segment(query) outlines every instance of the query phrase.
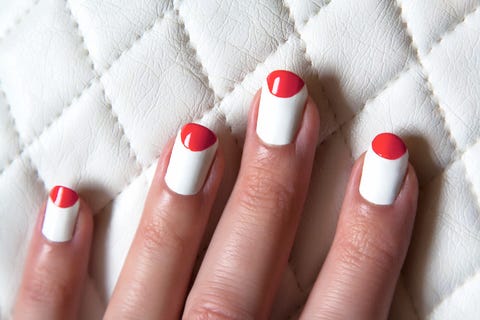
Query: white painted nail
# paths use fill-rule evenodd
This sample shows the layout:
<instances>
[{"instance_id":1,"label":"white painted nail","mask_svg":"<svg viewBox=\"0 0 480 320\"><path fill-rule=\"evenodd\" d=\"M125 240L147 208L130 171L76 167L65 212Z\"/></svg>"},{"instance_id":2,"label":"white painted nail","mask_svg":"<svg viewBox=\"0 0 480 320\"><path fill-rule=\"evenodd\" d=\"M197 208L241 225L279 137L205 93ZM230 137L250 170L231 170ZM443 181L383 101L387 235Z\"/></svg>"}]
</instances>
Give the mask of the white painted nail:
<instances>
[{"instance_id":1,"label":"white painted nail","mask_svg":"<svg viewBox=\"0 0 480 320\"><path fill-rule=\"evenodd\" d=\"M306 86L301 78L294 73L284 70L276 70L269 74L263 84L259 106L256 131L261 140L269 145L285 145L291 143L294 139L297 133L299 125L301 121L306 101L308 94Z\"/></svg>"},{"instance_id":2,"label":"white painted nail","mask_svg":"<svg viewBox=\"0 0 480 320\"><path fill-rule=\"evenodd\" d=\"M201 125L193 123L189 123L181 129L176 138L165 177L165 181L168 187L173 191L182 195L192 195L198 193L204 183L216 153L218 143L216 135L209 129Z\"/></svg>"},{"instance_id":3,"label":"white painted nail","mask_svg":"<svg viewBox=\"0 0 480 320\"><path fill-rule=\"evenodd\" d=\"M72 189L62 186L55 186L50 192L46 208L42 229L42 234L49 240L55 242L65 242L71 240L72 238L76 223L79 207L79 198L77 193Z\"/></svg>"},{"instance_id":4,"label":"white painted nail","mask_svg":"<svg viewBox=\"0 0 480 320\"><path fill-rule=\"evenodd\" d=\"M403 141L397 136L390 133L383 133L376 136L373 140L365 156L360 184L359 191L363 198L374 204L381 205L392 205L397 196L404 179L408 165L408 151Z\"/></svg>"}]
</instances>

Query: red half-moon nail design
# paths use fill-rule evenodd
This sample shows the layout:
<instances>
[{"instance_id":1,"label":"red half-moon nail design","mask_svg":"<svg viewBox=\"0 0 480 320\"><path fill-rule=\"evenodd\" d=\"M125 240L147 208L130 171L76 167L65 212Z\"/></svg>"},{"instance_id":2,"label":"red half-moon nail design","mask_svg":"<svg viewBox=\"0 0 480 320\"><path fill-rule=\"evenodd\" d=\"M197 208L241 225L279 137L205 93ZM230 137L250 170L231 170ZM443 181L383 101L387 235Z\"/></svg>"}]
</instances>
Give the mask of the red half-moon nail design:
<instances>
[{"instance_id":1,"label":"red half-moon nail design","mask_svg":"<svg viewBox=\"0 0 480 320\"><path fill-rule=\"evenodd\" d=\"M375 153L381 157L387 159L394 160L399 158L404 155L407 151L406 146L402 139L395 135L391 133L382 133L377 135L372 142L372 148Z\"/></svg>"},{"instance_id":2,"label":"red half-moon nail design","mask_svg":"<svg viewBox=\"0 0 480 320\"><path fill-rule=\"evenodd\" d=\"M381 133L375 137L365 155L361 178L359 187L359 191L363 198L372 203L379 205L392 205L398 194L405 176L408 165L408 150L401 138L391 133Z\"/></svg>"},{"instance_id":3,"label":"red half-moon nail design","mask_svg":"<svg viewBox=\"0 0 480 320\"><path fill-rule=\"evenodd\" d=\"M217 140L216 135L209 129L201 125L194 123L189 123L182 128L181 133L181 137L183 145L187 148L192 151L200 151L205 150L214 144Z\"/></svg>"},{"instance_id":4,"label":"red half-moon nail design","mask_svg":"<svg viewBox=\"0 0 480 320\"><path fill-rule=\"evenodd\" d=\"M294 73L286 70L277 70L272 72L267 76L267 80L269 91L274 95L278 97L284 98L288 98L293 96L297 94L302 89L304 85L304 81L300 77Z\"/></svg>"},{"instance_id":5,"label":"red half-moon nail design","mask_svg":"<svg viewBox=\"0 0 480 320\"><path fill-rule=\"evenodd\" d=\"M73 206L78 200L78 194L73 190L69 188L62 186L56 186L51 190L50 195L50 197L53 203L57 206L63 208L67 208Z\"/></svg>"},{"instance_id":6,"label":"red half-moon nail design","mask_svg":"<svg viewBox=\"0 0 480 320\"><path fill-rule=\"evenodd\" d=\"M167 185L171 190L180 195L193 195L199 192L205 181L212 163L215 156L218 143L217 137L213 131L206 127L195 123L189 123L184 126L177 135L172 151L165 176L165 181Z\"/></svg>"}]
</instances>

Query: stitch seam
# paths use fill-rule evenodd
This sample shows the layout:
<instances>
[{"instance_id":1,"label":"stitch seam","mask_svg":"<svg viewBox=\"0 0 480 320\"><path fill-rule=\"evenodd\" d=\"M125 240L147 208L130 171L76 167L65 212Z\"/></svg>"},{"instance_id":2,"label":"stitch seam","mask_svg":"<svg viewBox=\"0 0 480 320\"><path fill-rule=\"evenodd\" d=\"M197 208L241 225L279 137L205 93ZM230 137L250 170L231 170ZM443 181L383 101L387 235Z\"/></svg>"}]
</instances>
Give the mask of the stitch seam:
<instances>
[{"instance_id":1,"label":"stitch seam","mask_svg":"<svg viewBox=\"0 0 480 320\"><path fill-rule=\"evenodd\" d=\"M436 311L440 306L451 298L452 298L454 294L455 294L461 290L468 284L472 281L473 281L475 277L479 274L480 274L480 269L477 269L477 270L472 273L474 274L472 274L466 278L464 282L463 282L458 286L449 294L439 301L436 305L428 314L425 318L425 319L429 319Z\"/></svg>"},{"instance_id":2,"label":"stitch seam","mask_svg":"<svg viewBox=\"0 0 480 320\"><path fill-rule=\"evenodd\" d=\"M401 25L404 31L410 42L411 47L414 52L415 57L421 67L423 79L424 79L427 86L427 90L429 95L433 102L437 107L438 112L442 121L448 137L456 153L458 152L458 147L456 142L452 134L451 129L447 121L444 108L441 105L438 96L434 93L434 88L429 78L429 75L427 71L419 54L418 47L414 41L413 33L411 31L408 24L403 15L403 9L402 5L398 3L398 0L395 0L394 3L396 5L398 12L398 16L400 20Z\"/></svg>"},{"instance_id":3,"label":"stitch seam","mask_svg":"<svg viewBox=\"0 0 480 320\"><path fill-rule=\"evenodd\" d=\"M438 177L444 173L446 171L455 163L462 160L463 156L473 147L477 144L480 143L480 137L478 137L477 140L467 146L465 149L458 153L458 155L449 162L440 172L436 174L430 179L421 186L422 189L426 187L431 183Z\"/></svg>"},{"instance_id":4,"label":"stitch seam","mask_svg":"<svg viewBox=\"0 0 480 320\"><path fill-rule=\"evenodd\" d=\"M427 71L419 54L418 46L415 44L413 34L409 27L407 22L403 14L403 9L402 5L398 3L398 0L395 0L394 2L398 9L398 15L400 19L401 24L407 36L410 40L411 46L422 71L424 80L427 86L427 89L431 99L437 107L437 110L443 122L444 127L447 132L447 135L455 151L454 152L458 154L458 146L455 139L453 138L451 129L447 121L445 111L442 107L439 100L438 96L434 93L434 88L429 78L429 75ZM412 305L415 316L419 317L418 311L411 296L410 292L406 291ZM465 18L453 29L453 30L457 29L459 24L460 25L465 22ZM438 42L440 44L445 37L445 33ZM465 175L466 180L469 181L466 173ZM432 51L434 46L433 45L429 53ZM433 312L439 305L432 310ZM478 197L477 199L477 208L478 206ZM457 290L456 288L454 292Z\"/></svg>"},{"instance_id":5,"label":"stitch seam","mask_svg":"<svg viewBox=\"0 0 480 320\"><path fill-rule=\"evenodd\" d=\"M151 26L147 27L143 33L134 40L128 48L121 52L117 58L113 61L108 66L102 74L89 80L84 88L72 97L72 98L62 109L58 114L53 116L51 120L43 127L39 134L26 144L25 143L24 149L20 151L19 156L25 152L35 141L39 140L42 135L56 122L61 119L65 111L69 109L77 100L97 82L103 77L108 74L111 68L122 58L125 53L129 51L138 43L142 40L144 36L150 32L153 29L157 22L161 22L166 14L162 14L155 19ZM18 157L5 164L7 165L0 171L0 178L4 173Z\"/></svg>"},{"instance_id":6,"label":"stitch seam","mask_svg":"<svg viewBox=\"0 0 480 320\"><path fill-rule=\"evenodd\" d=\"M96 70L95 65L88 48L86 45L85 39L83 33L81 32L78 20L74 16L70 6L69 0L65 0L65 8L73 24L74 29L76 30L77 34L80 39L80 45L82 46L85 53L85 57L88 61L90 67L94 75L94 77L98 78L98 73Z\"/></svg>"},{"instance_id":7,"label":"stitch seam","mask_svg":"<svg viewBox=\"0 0 480 320\"><path fill-rule=\"evenodd\" d=\"M113 108L113 104L111 100L108 95L107 95L105 86L101 82L101 88L103 96L105 100L105 104L110 113L114 120L120 132L121 136L125 141L129 150L129 153L130 159L133 159L136 171L141 170L143 170L143 168L139 161L136 153L131 144L130 140L126 134L124 128L119 119L117 114L116 113Z\"/></svg>"},{"instance_id":8,"label":"stitch seam","mask_svg":"<svg viewBox=\"0 0 480 320\"><path fill-rule=\"evenodd\" d=\"M201 60L196 46L192 40L189 32L186 26L183 18L180 13L180 9L176 7L175 12L179 23L182 28L187 39L187 45L192 51L194 55L197 66L201 71L201 75L206 83L208 88L212 93L214 97L214 102L212 107L204 110L199 119L203 119L210 111L216 111L220 115L233 138L237 147L239 146L239 142L237 137L233 133L233 129L231 125L228 121L225 113L223 113L217 102L224 100L217 95L210 80L209 74Z\"/></svg>"},{"instance_id":9,"label":"stitch seam","mask_svg":"<svg viewBox=\"0 0 480 320\"><path fill-rule=\"evenodd\" d=\"M425 57L430 55L433 50L439 48L441 44L445 39L446 38L454 33L458 28L459 27L466 23L466 19L467 21L471 16L475 15L478 10L480 10L480 3L476 8L469 12L465 14L461 20L442 33L442 34L432 45L428 51L425 55ZM397 1L399 0L394 0Z\"/></svg>"},{"instance_id":10,"label":"stitch seam","mask_svg":"<svg viewBox=\"0 0 480 320\"><path fill-rule=\"evenodd\" d=\"M105 86L100 79L102 93L105 100L106 106L110 112L120 132L121 136L125 141L129 150L129 155L131 160L132 158L136 167L136 170L141 170L142 167L139 161L136 153L131 144L130 140L126 134L124 128L119 119L113 108L113 104L106 92ZM68 12L71 19L79 37L80 37L81 46L83 46L85 53L86 58L89 62L90 67L94 75L94 78L98 78L99 76L98 72L96 71L94 63L87 46L82 32L81 32L78 20L74 17L73 13L70 7L69 0L65 0L65 7Z\"/></svg>"},{"instance_id":11,"label":"stitch seam","mask_svg":"<svg viewBox=\"0 0 480 320\"><path fill-rule=\"evenodd\" d=\"M474 187L473 182L469 177L468 170L464 157L467 152L464 152L461 159L462 161L462 163L465 169L465 173L464 176L471 194L473 195L475 199L475 203L476 211L480 213L480 198L479 200L480 194L477 194Z\"/></svg>"},{"instance_id":12,"label":"stitch seam","mask_svg":"<svg viewBox=\"0 0 480 320\"><path fill-rule=\"evenodd\" d=\"M41 0L34 0L32 4L26 10L25 9L21 15L16 18L11 26L7 27L3 33L4 34L0 36L0 43L18 26L19 26L24 19L28 16L35 6L37 6L40 1Z\"/></svg>"},{"instance_id":13,"label":"stitch seam","mask_svg":"<svg viewBox=\"0 0 480 320\"><path fill-rule=\"evenodd\" d=\"M109 70L124 54L132 49L136 43L137 43L150 31L151 31L158 21L162 20L167 13L163 13L154 19L152 24L147 26L141 34L137 35L130 45L115 57L113 61L107 66L105 72L99 77L103 77ZM62 116L64 107L59 115L58 115L47 124L37 137L25 147L27 148L42 135L44 131ZM84 89L74 96L70 102L67 106L67 108L90 87L91 87L96 78L89 81ZM16 159L12 159L0 172L0 176L1 176ZM233 89L229 93L234 90L236 86L240 85L251 72L246 74L244 78L235 84ZM442 41L436 41L432 47L430 52L440 45ZM453 33L458 25L456 25L445 33ZM315 16L311 16L305 23L304 28L312 20ZM474 12L480 9L480 5L477 9L465 16L465 17L473 15ZM331 1L319 9L318 12L323 8L324 8L333 2ZM21 156L25 150L21 150L17 158ZM266 60L277 51L273 51L265 60ZM439 39L445 38L445 34L442 34ZM223 97L223 99L227 97L228 93ZM333 132L328 135L331 135L336 132ZM460 24L466 20L465 18ZM397 78L402 75L400 74ZM261 63L256 66L261 65ZM429 55L427 54L425 57Z\"/></svg>"},{"instance_id":14,"label":"stitch seam","mask_svg":"<svg viewBox=\"0 0 480 320\"><path fill-rule=\"evenodd\" d=\"M33 162L32 158L27 154L25 152L25 159L30 165L33 171L35 177L37 181L41 183L43 187L45 193L48 193L48 188L45 181L40 175L37 165Z\"/></svg>"},{"instance_id":15,"label":"stitch seam","mask_svg":"<svg viewBox=\"0 0 480 320\"><path fill-rule=\"evenodd\" d=\"M110 69L123 55L131 50L148 32L152 30L155 25L165 17L166 13L163 13L153 20L152 24L147 26L142 33L136 36L136 37L130 45L120 53L114 59L106 68L103 74L99 78L103 77ZM43 134L52 124L62 116L64 109L70 107L73 102L78 98L86 91L90 88L97 78L94 78L89 81L84 89L74 96L67 106L63 108L59 115L55 116L44 128L36 138L25 147L27 148ZM239 82L238 81L230 91L226 93L222 100L226 98L238 85L242 84L245 79L248 75L256 70L256 69L246 74ZM12 159L0 172L0 176L1 176L16 159ZM271 53L264 61L263 63L272 55L276 53L278 49L283 43L278 46L276 50ZM435 48L440 45L441 41L437 41L432 48L431 52ZM304 26L310 23L315 16L312 16L306 21ZM320 8L318 12L332 3L333 1L327 2L327 4ZM451 29L450 34L456 29L456 25L455 27ZM24 151L23 149L19 154L20 157ZM333 132L328 135L331 135L336 132ZM440 38L444 38L443 34ZM259 63L257 66L261 65L262 63ZM401 76L400 73L397 78ZM472 16L472 13L468 14ZM387 87L382 88L386 89Z\"/></svg>"},{"instance_id":16,"label":"stitch seam","mask_svg":"<svg viewBox=\"0 0 480 320\"><path fill-rule=\"evenodd\" d=\"M193 42L190 36L190 34L186 27L183 17L182 17L178 8L174 10L178 22L182 29L186 37L186 44L192 52L196 63L196 66L200 69L201 73L200 75L206 83L208 88L213 94L215 101L219 98L213 87L210 80L209 75L206 69L199 56L196 45Z\"/></svg>"},{"instance_id":17,"label":"stitch seam","mask_svg":"<svg viewBox=\"0 0 480 320\"><path fill-rule=\"evenodd\" d=\"M11 161L12 163L14 159L20 156L23 145L23 143L18 128L15 117L13 115L10 103L8 101L8 97L7 99L6 92L2 89L1 85L1 81L0 83L0 95L4 96L5 103L7 107L7 115L9 116L10 120L10 124L15 135L16 141L17 139L16 144L18 148L18 150L13 156L9 157L8 161L7 161L6 165L7 167ZM0 172L2 171L1 169Z\"/></svg>"}]
</instances>

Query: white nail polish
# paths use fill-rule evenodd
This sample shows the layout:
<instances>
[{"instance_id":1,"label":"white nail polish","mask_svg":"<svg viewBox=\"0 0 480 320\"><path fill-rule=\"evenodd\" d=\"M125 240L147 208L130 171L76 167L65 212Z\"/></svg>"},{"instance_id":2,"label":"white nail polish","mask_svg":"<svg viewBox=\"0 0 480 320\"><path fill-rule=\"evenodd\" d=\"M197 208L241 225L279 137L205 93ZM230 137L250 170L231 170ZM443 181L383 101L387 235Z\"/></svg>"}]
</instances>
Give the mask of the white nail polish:
<instances>
[{"instance_id":1,"label":"white nail polish","mask_svg":"<svg viewBox=\"0 0 480 320\"><path fill-rule=\"evenodd\" d=\"M276 70L268 75L263 85L261 95L259 106L256 131L261 140L267 144L280 146L291 143L294 139L297 133L299 125L301 121L306 101L308 94L306 86L301 78L292 72L283 70Z\"/></svg>"},{"instance_id":2,"label":"white nail polish","mask_svg":"<svg viewBox=\"0 0 480 320\"><path fill-rule=\"evenodd\" d=\"M77 218L79 207L79 198L77 193L72 189L62 186L55 186L50 192L46 208L42 229L42 234L49 240L55 242L65 242L71 240L73 235Z\"/></svg>"},{"instance_id":3,"label":"white nail polish","mask_svg":"<svg viewBox=\"0 0 480 320\"><path fill-rule=\"evenodd\" d=\"M408 151L403 141L396 135L389 133L382 133L375 137L366 153L364 161L359 191L363 198L374 204L381 205L392 205L397 196L404 179L408 165Z\"/></svg>"},{"instance_id":4,"label":"white nail polish","mask_svg":"<svg viewBox=\"0 0 480 320\"><path fill-rule=\"evenodd\" d=\"M204 183L217 150L218 143L216 135L209 129L201 125L193 123L189 123L182 128L176 138L165 177L165 181L168 187L173 191L182 195L192 195L198 193Z\"/></svg>"}]
</instances>

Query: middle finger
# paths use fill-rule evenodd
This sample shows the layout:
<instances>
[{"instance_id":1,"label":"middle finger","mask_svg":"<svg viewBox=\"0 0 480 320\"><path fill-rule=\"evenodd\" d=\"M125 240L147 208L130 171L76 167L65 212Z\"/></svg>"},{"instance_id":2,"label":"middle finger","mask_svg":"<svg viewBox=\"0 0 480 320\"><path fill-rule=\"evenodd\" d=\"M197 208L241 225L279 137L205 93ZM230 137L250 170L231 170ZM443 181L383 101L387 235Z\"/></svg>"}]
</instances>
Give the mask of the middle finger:
<instances>
[{"instance_id":1,"label":"middle finger","mask_svg":"<svg viewBox=\"0 0 480 320\"><path fill-rule=\"evenodd\" d=\"M276 71L269 75L263 87L261 97L258 93L253 102L250 114L242 163L237 182L214 235L186 304L184 318L191 319L215 317L233 319L260 319L268 316L282 274L286 266L308 187L319 128L319 118L315 104L308 96L303 80L294 74L286 71Z\"/></svg>"}]
</instances>

